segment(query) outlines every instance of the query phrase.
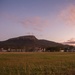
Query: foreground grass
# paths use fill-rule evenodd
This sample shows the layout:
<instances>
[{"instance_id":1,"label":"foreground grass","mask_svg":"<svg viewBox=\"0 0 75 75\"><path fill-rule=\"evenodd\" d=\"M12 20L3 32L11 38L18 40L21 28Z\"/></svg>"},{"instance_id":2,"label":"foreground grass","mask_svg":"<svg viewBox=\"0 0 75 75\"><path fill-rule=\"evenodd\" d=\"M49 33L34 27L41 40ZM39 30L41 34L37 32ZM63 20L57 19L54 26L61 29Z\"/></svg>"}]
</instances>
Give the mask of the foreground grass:
<instances>
[{"instance_id":1,"label":"foreground grass","mask_svg":"<svg viewBox=\"0 0 75 75\"><path fill-rule=\"evenodd\" d=\"M10 52L12 53L7 53L8 52L4 53L0 53L0 75L75 75L75 53L57 53L59 52L53 53L44 53L46 52L41 53L37 52L39 53L32 53L34 52L30 53L22 53L18 52L20 53L13 52L15 53Z\"/></svg>"}]
</instances>

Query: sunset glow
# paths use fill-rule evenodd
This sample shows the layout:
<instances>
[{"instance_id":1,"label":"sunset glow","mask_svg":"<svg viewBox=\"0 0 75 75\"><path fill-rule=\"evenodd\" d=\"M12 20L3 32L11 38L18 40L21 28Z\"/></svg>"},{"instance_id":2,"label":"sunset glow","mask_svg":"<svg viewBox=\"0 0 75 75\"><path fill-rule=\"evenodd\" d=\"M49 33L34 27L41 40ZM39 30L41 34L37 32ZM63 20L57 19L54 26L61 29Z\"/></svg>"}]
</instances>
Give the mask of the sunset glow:
<instances>
[{"instance_id":1,"label":"sunset glow","mask_svg":"<svg viewBox=\"0 0 75 75\"><path fill-rule=\"evenodd\" d=\"M14 37L28 35L35 35L37 38L42 39L46 39L51 41L60 42L60 43L63 42L74 42L75 36L75 0L0 0L0 41L1 41Z\"/></svg>"}]
</instances>

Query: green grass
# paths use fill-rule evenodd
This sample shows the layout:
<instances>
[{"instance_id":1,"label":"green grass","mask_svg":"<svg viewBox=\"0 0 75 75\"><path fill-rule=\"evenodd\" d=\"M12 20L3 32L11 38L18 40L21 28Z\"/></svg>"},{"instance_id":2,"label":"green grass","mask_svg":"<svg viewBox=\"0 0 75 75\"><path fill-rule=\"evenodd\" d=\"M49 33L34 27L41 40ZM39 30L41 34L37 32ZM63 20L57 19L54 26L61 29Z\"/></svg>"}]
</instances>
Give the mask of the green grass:
<instances>
[{"instance_id":1,"label":"green grass","mask_svg":"<svg viewBox=\"0 0 75 75\"><path fill-rule=\"evenodd\" d=\"M0 75L75 75L75 53L70 53L70 52L68 53L64 52L66 53L55 52L57 53L48 52L50 53L45 52L39 53L41 52L36 53L38 52L33 52L29 53L29 52L26 53L22 52L24 53L19 52L15 53L17 52L5 52L7 53L1 52L0 55Z\"/></svg>"}]
</instances>

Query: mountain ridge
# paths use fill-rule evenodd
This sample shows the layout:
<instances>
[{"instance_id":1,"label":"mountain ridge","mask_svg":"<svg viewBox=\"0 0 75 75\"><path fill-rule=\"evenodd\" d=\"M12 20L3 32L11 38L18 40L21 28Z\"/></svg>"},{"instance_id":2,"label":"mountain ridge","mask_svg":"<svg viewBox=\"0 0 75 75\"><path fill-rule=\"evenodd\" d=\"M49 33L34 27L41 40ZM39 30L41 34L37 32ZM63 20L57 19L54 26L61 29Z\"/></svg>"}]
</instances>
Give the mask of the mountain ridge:
<instances>
[{"instance_id":1,"label":"mountain ridge","mask_svg":"<svg viewBox=\"0 0 75 75\"><path fill-rule=\"evenodd\" d=\"M15 48L18 47L16 48L21 47L19 48L26 47L46 47L44 48L49 47L62 46L63 46L63 44L52 41L47 40L43 39L38 39L33 35L28 35L24 36L21 36L13 38L7 39L9 40L1 41L0 44L0 48L2 47L6 47L9 48L7 47L13 48Z\"/></svg>"}]
</instances>

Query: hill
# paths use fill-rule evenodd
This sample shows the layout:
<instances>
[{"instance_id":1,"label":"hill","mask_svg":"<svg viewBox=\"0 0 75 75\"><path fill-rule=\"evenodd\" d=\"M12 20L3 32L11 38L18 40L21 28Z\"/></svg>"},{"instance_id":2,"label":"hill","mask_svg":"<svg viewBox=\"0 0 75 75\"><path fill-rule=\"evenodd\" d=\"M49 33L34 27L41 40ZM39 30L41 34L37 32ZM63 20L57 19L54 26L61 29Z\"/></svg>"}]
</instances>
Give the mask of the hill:
<instances>
[{"instance_id":1,"label":"hill","mask_svg":"<svg viewBox=\"0 0 75 75\"><path fill-rule=\"evenodd\" d=\"M51 41L46 40L38 39L33 35L29 35L27 36L23 36L7 39L9 40L1 41L0 44L0 48L6 48L4 49L13 48L17 49L16 48L18 49L29 48L41 47L40 48L54 47L61 46L65 46L63 45L62 44Z\"/></svg>"}]
</instances>

